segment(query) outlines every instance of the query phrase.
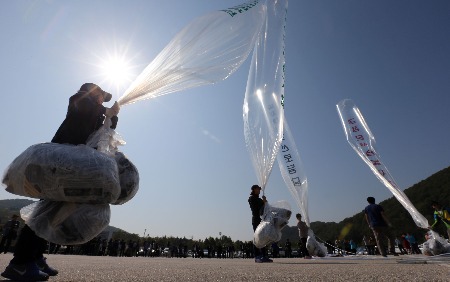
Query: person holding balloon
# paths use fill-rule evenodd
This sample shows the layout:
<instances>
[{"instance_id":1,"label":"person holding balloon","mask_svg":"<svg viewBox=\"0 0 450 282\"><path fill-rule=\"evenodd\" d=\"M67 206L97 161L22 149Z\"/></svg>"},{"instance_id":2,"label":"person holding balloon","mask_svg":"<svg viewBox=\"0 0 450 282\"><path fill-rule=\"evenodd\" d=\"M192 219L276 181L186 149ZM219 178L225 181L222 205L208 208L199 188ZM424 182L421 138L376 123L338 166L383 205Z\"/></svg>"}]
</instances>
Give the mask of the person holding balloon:
<instances>
[{"instance_id":1,"label":"person holding balloon","mask_svg":"<svg viewBox=\"0 0 450 282\"><path fill-rule=\"evenodd\" d=\"M254 233L261 221L261 215L263 215L265 203L268 201L264 195L260 198L261 187L258 185L253 185L251 188L250 198L249 196L248 201L252 214L252 225ZM260 249L254 246L254 250L255 260L256 263L272 262L274 261L267 257L267 252L265 247Z\"/></svg>"}]
</instances>

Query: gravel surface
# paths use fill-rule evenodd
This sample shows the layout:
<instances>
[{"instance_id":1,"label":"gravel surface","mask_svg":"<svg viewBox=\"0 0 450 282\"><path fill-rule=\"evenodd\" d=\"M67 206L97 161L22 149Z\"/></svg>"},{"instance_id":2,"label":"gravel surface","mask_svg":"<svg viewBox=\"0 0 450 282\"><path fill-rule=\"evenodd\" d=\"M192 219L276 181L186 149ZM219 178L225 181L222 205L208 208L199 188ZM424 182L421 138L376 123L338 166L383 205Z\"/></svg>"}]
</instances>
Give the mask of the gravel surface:
<instances>
[{"instance_id":1,"label":"gravel surface","mask_svg":"<svg viewBox=\"0 0 450 282\"><path fill-rule=\"evenodd\" d=\"M206 259L182 258L112 257L82 256L68 255L47 255L47 263L61 272L57 276L51 277L48 281L97 281L222 281L366 281L450 281L450 256L438 257L428 257L421 255L415 255L383 258L379 256L366 256L330 257L307 260L300 258L285 258L275 259L273 263L255 263L253 259ZM0 254L0 267L2 272L12 257L12 254Z\"/></svg>"}]
</instances>

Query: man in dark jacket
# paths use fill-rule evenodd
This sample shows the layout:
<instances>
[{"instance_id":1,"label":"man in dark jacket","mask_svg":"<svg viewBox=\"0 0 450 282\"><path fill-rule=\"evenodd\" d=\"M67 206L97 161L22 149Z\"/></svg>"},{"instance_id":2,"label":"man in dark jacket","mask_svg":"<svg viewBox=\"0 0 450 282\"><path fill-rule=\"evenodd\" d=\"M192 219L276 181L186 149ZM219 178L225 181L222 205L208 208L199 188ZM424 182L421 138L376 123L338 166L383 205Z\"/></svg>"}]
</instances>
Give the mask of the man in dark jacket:
<instances>
[{"instance_id":1,"label":"man in dark jacket","mask_svg":"<svg viewBox=\"0 0 450 282\"><path fill-rule=\"evenodd\" d=\"M120 109L117 102L110 108L106 108L102 104L111 100L112 95L102 90L98 85L91 83L84 83L76 94L70 97L68 109L65 119L57 131L52 140L53 143L68 144L77 145L82 144L86 144L88 137L94 132L101 127L105 119L105 116L110 118L113 123L111 127L115 128L117 121L117 115ZM58 274L58 271L49 266L43 256L47 246L47 242L42 238L36 235L34 231L26 224L22 229L17 241L14 254L14 257L1 275L9 279L17 281L43 281L48 280L49 276L54 276Z\"/></svg>"},{"instance_id":2,"label":"man in dark jacket","mask_svg":"<svg viewBox=\"0 0 450 282\"><path fill-rule=\"evenodd\" d=\"M253 185L251 188L251 192L248 201L252 214L252 223L253 231L255 231L261 221L261 216L264 210L264 206L267 201L266 197L262 195L262 198L259 198L261 187L257 185ZM259 263L266 262L271 262L273 261L266 256L266 248L259 249L254 246L255 262Z\"/></svg>"},{"instance_id":3,"label":"man in dark jacket","mask_svg":"<svg viewBox=\"0 0 450 282\"><path fill-rule=\"evenodd\" d=\"M388 239L389 250L392 255L397 256L399 255L395 251L395 241L390 229L391 225L388 220L384 213L384 209L379 205L375 203L375 197L368 197L366 201L370 204L365 207L364 211L366 220L369 226L372 230L378 247L378 250L383 257L387 257L386 246L384 243L384 239Z\"/></svg>"},{"instance_id":4,"label":"man in dark jacket","mask_svg":"<svg viewBox=\"0 0 450 282\"><path fill-rule=\"evenodd\" d=\"M115 129L117 122L117 114L119 110L119 107L116 101L112 108L107 108L102 105L103 102L110 102L112 95L104 91L98 86L92 83L84 83L76 94L70 97L69 104L65 120L62 123L56 133L51 142L58 143L66 143L76 145L81 144L85 144L88 138L91 134L102 126L105 119L105 116L110 117L113 123L111 127Z\"/></svg>"}]
</instances>

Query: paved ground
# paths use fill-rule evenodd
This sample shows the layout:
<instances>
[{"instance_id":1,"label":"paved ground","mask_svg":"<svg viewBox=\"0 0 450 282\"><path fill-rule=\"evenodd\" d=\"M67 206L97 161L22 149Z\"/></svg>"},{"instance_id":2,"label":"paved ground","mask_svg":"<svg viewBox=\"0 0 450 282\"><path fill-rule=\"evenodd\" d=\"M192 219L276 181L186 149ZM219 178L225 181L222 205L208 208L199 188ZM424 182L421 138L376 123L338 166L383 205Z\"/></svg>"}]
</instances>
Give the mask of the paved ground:
<instances>
[{"instance_id":1,"label":"paved ground","mask_svg":"<svg viewBox=\"0 0 450 282\"><path fill-rule=\"evenodd\" d=\"M71 281L75 282L86 281L192 281L303 281L425 281L450 281L450 256L430 257L419 255L392 257L385 258L369 256L351 257L331 257L308 260L297 258L287 258L275 259L273 263L256 264L252 259L209 259L179 258L153 258L137 257L129 258L62 255L49 255L47 260L51 266L56 268L61 272L55 277L51 277L48 281ZM0 266L2 272L12 257L11 254L0 254Z\"/></svg>"}]
</instances>

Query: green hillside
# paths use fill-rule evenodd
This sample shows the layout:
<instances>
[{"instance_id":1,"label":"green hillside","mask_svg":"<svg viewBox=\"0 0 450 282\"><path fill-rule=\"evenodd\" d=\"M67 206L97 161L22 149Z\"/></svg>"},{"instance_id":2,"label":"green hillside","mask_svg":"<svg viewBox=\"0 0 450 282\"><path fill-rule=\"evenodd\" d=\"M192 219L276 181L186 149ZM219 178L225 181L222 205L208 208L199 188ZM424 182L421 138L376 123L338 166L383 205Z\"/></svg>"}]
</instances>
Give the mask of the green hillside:
<instances>
[{"instance_id":1,"label":"green hillside","mask_svg":"<svg viewBox=\"0 0 450 282\"><path fill-rule=\"evenodd\" d=\"M21 215L20 214L20 210L23 206L24 207L36 201L25 199L10 199L8 200L0 200L0 226L1 226L9 220L13 214Z\"/></svg>"}]
</instances>

